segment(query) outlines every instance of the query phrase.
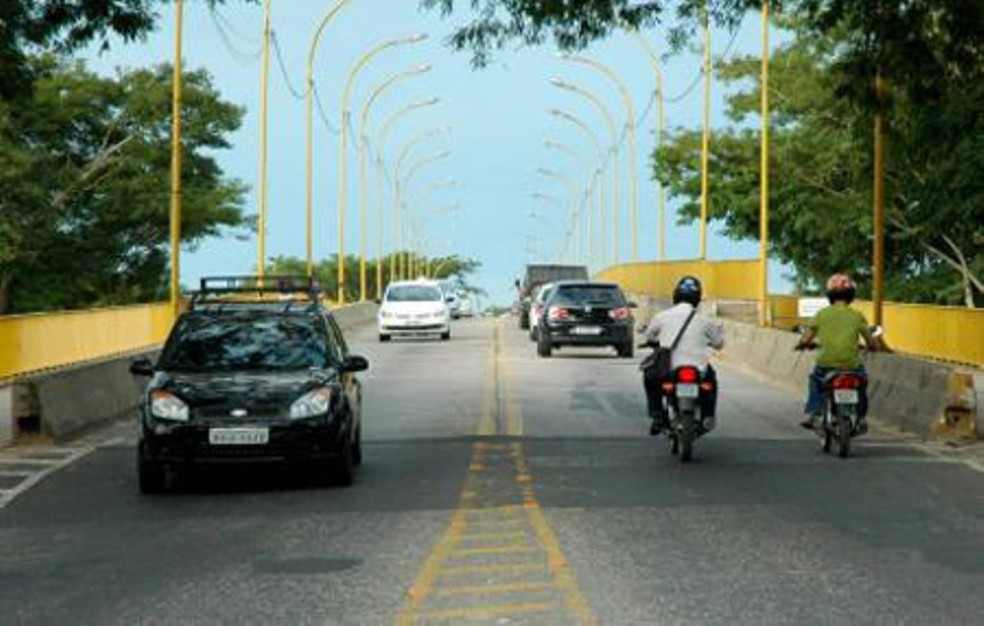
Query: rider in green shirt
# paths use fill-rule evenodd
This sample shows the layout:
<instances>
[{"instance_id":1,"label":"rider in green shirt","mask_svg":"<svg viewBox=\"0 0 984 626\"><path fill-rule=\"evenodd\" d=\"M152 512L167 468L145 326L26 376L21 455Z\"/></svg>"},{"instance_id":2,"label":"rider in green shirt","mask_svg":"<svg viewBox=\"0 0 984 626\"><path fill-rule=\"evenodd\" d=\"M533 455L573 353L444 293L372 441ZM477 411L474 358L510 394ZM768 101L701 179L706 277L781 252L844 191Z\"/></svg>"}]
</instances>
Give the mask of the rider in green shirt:
<instances>
[{"instance_id":1,"label":"rider in green shirt","mask_svg":"<svg viewBox=\"0 0 984 626\"><path fill-rule=\"evenodd\" d=\"M809 378L809 396L805 407L806 419L800 424L806 428L814 428L823 409L823 387L825 378L830 371L851 371L866 378L866 372L862 362L858 346L859 338L863 339L869 350L876 351L879 347L863 315L849 306L856 294L856 286L848 275L839 273L832 276L827 282L826 289L830 306L822 310L812 319L796 348L804 348L819 340L820 345L815 367ZM859 434L867 430L866 422L867 404L866 385L860 391L858 426Z\"/></svg>"}]
</instances>

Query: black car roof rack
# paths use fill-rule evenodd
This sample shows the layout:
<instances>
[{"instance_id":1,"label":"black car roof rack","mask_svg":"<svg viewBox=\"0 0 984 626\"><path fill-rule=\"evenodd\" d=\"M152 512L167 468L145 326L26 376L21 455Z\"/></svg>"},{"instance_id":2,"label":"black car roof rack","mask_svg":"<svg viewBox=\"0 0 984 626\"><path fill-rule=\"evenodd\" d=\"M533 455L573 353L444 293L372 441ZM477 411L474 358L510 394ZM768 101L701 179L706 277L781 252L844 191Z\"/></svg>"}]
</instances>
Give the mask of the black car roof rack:
<instances>
[{"instance_id":1,"label":"black car roof rack","mask_svg":"<svg viewBox=\"0 0 984 626\"><path fill-rule=\"evenodd\" d=\"M200 310L206 306L210 309L221 311L231 304L238 310L245 306L258 306L267 310L283 307L283 312L288 312L298 305L303 305L309 309L317 308L321 305L323 294L319 282L314 277L293 275L268 275L263 277L252 275L241 275L237 276L220 276L204 277L200 279L200 289L193 294L189 306L189 310Z\"/></svg>"}]
</instances>

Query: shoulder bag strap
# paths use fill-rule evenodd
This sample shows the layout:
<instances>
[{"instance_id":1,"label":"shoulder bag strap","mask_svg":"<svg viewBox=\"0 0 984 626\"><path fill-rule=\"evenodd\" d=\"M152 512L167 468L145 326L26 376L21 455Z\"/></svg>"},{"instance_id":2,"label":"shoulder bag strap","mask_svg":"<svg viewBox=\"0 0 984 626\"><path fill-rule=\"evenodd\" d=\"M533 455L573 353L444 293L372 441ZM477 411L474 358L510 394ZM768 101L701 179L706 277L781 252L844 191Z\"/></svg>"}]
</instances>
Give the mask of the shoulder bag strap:
<instances>
[{"instance_id":1,"label":"shoulder bag strap","mask_svg":"<svg viewBox=\"0 0 984 626\"><path fill-rule=\"evenodd\" d=\"M686 320L683 326L676 337L670 348L671 352L675 350L679 343L683 335L693 319L697 312L696 306L690 314Z\"/></svg>"}]
</instances>

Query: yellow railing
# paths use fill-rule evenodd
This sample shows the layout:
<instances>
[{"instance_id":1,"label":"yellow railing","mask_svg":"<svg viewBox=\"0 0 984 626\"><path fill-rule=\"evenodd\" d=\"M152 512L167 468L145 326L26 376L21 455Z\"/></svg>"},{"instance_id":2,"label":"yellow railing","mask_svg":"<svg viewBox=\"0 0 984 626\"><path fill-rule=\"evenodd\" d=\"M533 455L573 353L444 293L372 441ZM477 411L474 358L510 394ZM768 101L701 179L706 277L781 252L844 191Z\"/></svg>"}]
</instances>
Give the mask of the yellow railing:
<instances>
[{"instance_id":1,"label":"yellow railing","mask_svg":"<svg viewBox=\"0 0 984 626\"><path fill-rule=\"evenodd\" d=\"M886 342L897 352L984 367L984 309L909 304L886 302L883 309ZM758 260L704 261L697 260L627 264L609 268L599 273L598 278L620 283L627 292L658 297L669 297L677 280L684 274L691 274L702 280L708 300L758 300L757 283ZM771 317L785 327L797 318L796 296L771 295L770 299ZM854 306L872 320L871 302L857 301Z\"/></svg>"},{"instance_id":2,"label":"yellow railing","mask_svg":"<svg viewBox=\"0 0 984 626\"><path fill-rule=\"evenodd\" d=\"M168 304L150 304L144 305L43 314L0 316L0 379L65 365L99 359L154 346L165 340L173 321L172 311Z\"/></svg>"}]
</instances>

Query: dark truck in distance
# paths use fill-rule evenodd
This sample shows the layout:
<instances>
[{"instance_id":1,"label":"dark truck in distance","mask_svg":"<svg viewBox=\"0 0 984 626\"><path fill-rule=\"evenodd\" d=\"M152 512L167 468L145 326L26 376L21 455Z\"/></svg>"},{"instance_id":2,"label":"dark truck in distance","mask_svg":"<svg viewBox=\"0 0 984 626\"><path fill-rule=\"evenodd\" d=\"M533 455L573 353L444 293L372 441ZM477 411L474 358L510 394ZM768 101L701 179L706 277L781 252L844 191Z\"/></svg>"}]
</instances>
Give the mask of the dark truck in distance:
<instances>
[{"instance_id":1,"label":"dark truck in distance","mask_svg":"<svg viewBox=\"0 0 984 626\"><path fill-rule=\"evenodd\" d=\"M529 315L532 299L536 294L536 290L543 284L565 280L587 280L589 276L587 267L582 265L542 264L531 264L526 266L525 275L521 280L517 279L515 283L518 293L518 319L519 329L529 330Z\"/></svg>"}]
</instances>

